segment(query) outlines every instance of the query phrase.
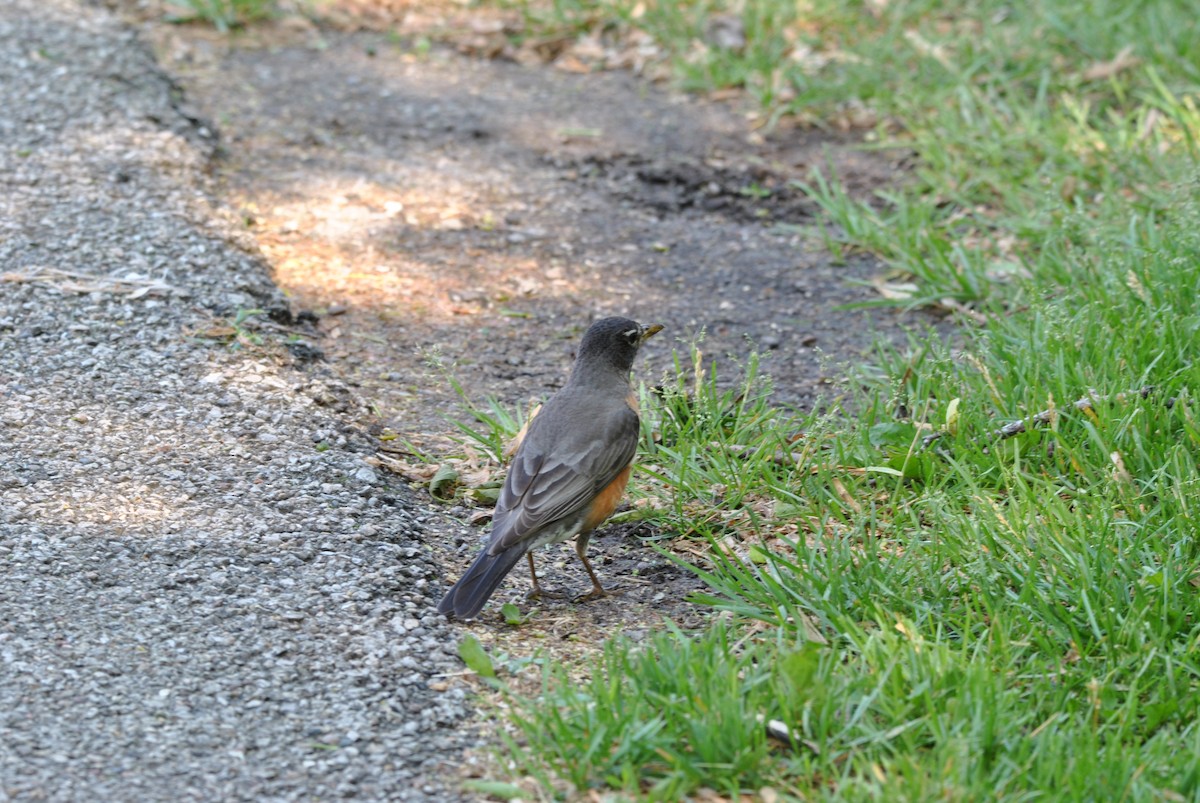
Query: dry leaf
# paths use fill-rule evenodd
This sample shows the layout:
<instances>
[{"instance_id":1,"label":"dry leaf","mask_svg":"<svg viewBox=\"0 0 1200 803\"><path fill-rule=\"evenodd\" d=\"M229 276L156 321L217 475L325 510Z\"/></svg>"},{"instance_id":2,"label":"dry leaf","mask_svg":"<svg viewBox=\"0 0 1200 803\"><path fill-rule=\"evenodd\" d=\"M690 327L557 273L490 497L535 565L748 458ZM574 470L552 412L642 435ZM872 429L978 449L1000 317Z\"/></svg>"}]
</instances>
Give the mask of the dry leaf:
<instances>
[{"instance_id":1,"label":"dry leaf","mask_svg":"<svg viewBox=\"0 0 1200 803\"><path fill-rule=\"evenodd\" d=\"M1080 75L1086 81L1107 80L1126 70L1136 66L1141 63L1141 59L1134 55L1132 45L1127 45L1118 52L1110 61L1094 63Z\"/></svg>"},{"instance_id":2,"label":"dry leaf","mask_svg":"<svg viewBox=\"0 0 1200 803\"><path fill-rule=\"evenodd\" d=\"M798 622L803 627L806 641L826 646L829 642L821 632L815 622L808 616L802 613L798 613L788 617L788 621L794 624Z\"/></svg>"},{"instance_id":3,"label":"dry leaf","mask_svg":"<svg viewBox=\"0 0 1200 803\"><path fill-rule=\"evenodd\" d=\"M717 101L722 101L738 99L744 95L744 90L737 87L725 87L710 91L707 96L710 100Z\"/></svg>"},{"instance_id":4,"label":"dry leaf","mask_svg":"<svg viewBox=\"0 0 1200 803\"><path fill-rule=\"evenodd\" d=\"M856 513L861 513L862 509L859 503L848 491L843 484L837 477L831 478L831 483L838 497L852 510Z\"/></svg>"},{"instance_id":5,"label":"dry leaf","mask_svg":"<svg viewBox=\"0 0 1200 803\"><path fill-rule=\"evenodd\" d=\"M788 57L800 67L803 72L808 75L815 75L834 59L829 55L815 50L810 46L804 43L796 43Z\"/></svg>"},{"instance_id":6,"label":"dry leaf","mask_svg":"<svg viewBox=\"0 0 1200 803\"><path fill-rule=\"evenodd\" d=\"M1110 455L1110 459L1114 467L1114 474L1115 478L1123 483L1133 485L1133 478L1126 468L1122 456L1119 451L1113 451Z\"/></svg>"},{"instance_id":7,"label":"dry leaf","mask_svg":"<svg viewBox=\"0 0 1200 803\"><path fill-rule=\"evenodd\" d=\"M582 37L570 47L568 53L582 62L592 64L602 64L607 58L609 53L597 37L590 34Z\"/></svg>"},{"instance_id":8,"label":"dry leaf","mask_svg":"<svg viewBox=\"0 0 1200 803\"><path fill-rule=\"evenodd\" d=\"M439 467L426 464L414 464L394 457L385 453L378 453L374 456L365 458L364 462L370 465L386 469L410 481L424 483L428 482L435 474Z\"/></svg>"},{"instance_id":9,"label":"dry leaf","mask_svg":"<svg viewBox=\"0 0 1200 803\"><path fill-rule=\"evenodd\" d=\"M869 107L859 99L851 99L840 106L831 120L838 130L849 131L873 128L878 122L878 116L874 109Z\"/></svg>"},{"instance_id":10,"label":"dry leaf","mask_svg":"<svg viewBox=\"0 0 1200 803\"><path fill-rule=\"evenodd\" d=\"M952 69L952 64L947 49L942 45L934 44L925 39L917 30L907 30L904 35L906 39L918 53L933 58L948 69Z\"/></svg>"},{"instance_id":11,"label":"dry leaf","mask_svg":"<svg viewBox=\"0 0 1200 803\"><path fill-rule=\"evenodd\" d=\"M555 60L553 64L554 68L564 72L579 74L586 74L591 72L591 68L577 57L570 53L566 53Z\"/></svg>"},{"instance_id":12,"label":"dry leaf","mask_svg":"<svg viewBox=\"0 0 1200 803\"><path fill-rule=\"evenodd\" d=\"M889 300L908 300L915 296L919 291L919 286L914 283L887 282L882 280L874 280L872 285L880 295Z\"/></svg>"}]
</instances>

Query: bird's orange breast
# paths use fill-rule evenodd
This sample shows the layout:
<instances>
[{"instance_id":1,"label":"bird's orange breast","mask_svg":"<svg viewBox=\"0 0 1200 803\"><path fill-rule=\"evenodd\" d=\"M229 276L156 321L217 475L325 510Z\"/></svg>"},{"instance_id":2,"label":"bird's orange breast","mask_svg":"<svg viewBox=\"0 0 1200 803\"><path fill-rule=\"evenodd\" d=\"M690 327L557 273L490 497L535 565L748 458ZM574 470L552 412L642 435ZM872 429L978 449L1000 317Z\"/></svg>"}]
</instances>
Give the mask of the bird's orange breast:
<instances>
[{"instance_id":1,"label":"bird's orange breast","mask_svg":"<svg viewBox=\"0 0 1200 803\"><path fill-rule=\"evenodd\" d=\"M590 506L580 531L585 533L594 529L604 522L615 510L620 503L630 479L632 468L632 463L621 471L613 481L598 494L596 498Z\"/></svg>"}]
</instances>

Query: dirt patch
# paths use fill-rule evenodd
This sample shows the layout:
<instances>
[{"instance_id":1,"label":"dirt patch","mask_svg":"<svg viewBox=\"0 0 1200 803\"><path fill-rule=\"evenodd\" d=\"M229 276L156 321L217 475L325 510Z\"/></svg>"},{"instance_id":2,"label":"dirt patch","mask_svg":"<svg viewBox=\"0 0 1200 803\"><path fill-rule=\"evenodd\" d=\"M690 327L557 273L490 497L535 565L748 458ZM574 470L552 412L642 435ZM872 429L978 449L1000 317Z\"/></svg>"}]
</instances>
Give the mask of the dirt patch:
<instances>
[{"instance_id":1,"label":"dirt patch","mask_svg":"<svg viewBox=\"0 0 1200 803\"><path fill-rule=\"evenodd\" d=\"M405 44L376 33L288 32L229 40L192 28L160 28L160 53L183 82L190 102L221 128L225 157L218 167L229 198L276 269L276 279L298 306L324 313L322 347L402 431L438 431L455 400L446 383L424 365L431 352L440 353L471 393L515 401L539 397L561 384L578 334L595 315L619 313L667 324L669 336L652 344L642 376L654 377L667 367L671 337L686 341L706 330L706 352L743 357L752 345L765 351L782 401L810 407L839 378L838 363L858 360L876 333L899 332L895 313L845 313L836 307L871 295L854 283L879 270L870 260L834 266L823 249L809 207L790 183L824 161L845 173L883 183L893 170L885 157L852 149L852 143L799 131L752 147L742 119L730 106L681 97L619 73L579 75L464 57L443 49L416 56Z\"/></svg>"},{"instance_id":2,"label":"dirt patch","mask_svg":"<svg viewBox=\"0 0 1200 803\"><path fill-rule=\"evenodd\" d=\"M572 544L550 546L535 553L535 567L549 595L536 601L527 598L530 582L526 564L522 562L497 592L479 618L486 630L503 621L498 609L506 602L516 603L535 628L543 631L542 636L564 640L582 637L591 649L594 632L628 632L630 607L657 613L646 618L656 624L664 617L687 626L697 624L704 613L685 598L704 587L693 573L650 549L643 539L656 535L640 523L629 523L606 526L595 532L589 543L589 557L605 589L613 594L580 604L571 599L593 588ZM478 554L480 532L454 537L454 545L444 553L448 576L458 576ZM465 515L466 510L450 511L450 515ZM579 631L586 624L585 634Z\"/></svg>"},{"instance_id":3,"label":"dirt patch","mask_svg":"<svg viewBox=\"0 0 1200 803\"><path fill-rule=\"evenodd\" d=\"M712 215L733 222L761 224L779 221L796 223L808 219L814 213L814 206L786 177L760 164L743 163L732 166L694 158L671 158L653 159L643 155L612 155L589 154L581 159L548 157L556 168L576 173L580 178L603 186L617 198L639 205L664 217L690 212Z\"/></svg>"}]
</instances>

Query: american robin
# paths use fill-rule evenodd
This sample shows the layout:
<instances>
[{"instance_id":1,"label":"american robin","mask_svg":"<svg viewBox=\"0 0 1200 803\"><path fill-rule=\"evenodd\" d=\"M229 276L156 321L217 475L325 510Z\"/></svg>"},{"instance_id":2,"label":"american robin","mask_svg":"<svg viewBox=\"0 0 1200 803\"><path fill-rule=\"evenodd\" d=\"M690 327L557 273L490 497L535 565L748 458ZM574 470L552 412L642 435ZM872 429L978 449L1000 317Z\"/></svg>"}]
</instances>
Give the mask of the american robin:
<instances>
[{"instance_id":1,"label":"american robin","mask_svg":"<svg viewBox=\"0 0 1200 803\"><path fill-rule=\"evenodd\" d=\"M493 516L493 530L487 546L440 603L438 612L461 619L474 617L523 555L528 559L535 595L542 593L534 568L531 549L576 537L575 550L594 584L588 598L606 594L585 555L590 533L616 509L628 483L639 436L639 417L629 375L641 343L663 329L661 325L643 325L624 317L609 317L592 324L584 335L568 382L533 416L516 449Z\"/></svg>"}]
</instances>

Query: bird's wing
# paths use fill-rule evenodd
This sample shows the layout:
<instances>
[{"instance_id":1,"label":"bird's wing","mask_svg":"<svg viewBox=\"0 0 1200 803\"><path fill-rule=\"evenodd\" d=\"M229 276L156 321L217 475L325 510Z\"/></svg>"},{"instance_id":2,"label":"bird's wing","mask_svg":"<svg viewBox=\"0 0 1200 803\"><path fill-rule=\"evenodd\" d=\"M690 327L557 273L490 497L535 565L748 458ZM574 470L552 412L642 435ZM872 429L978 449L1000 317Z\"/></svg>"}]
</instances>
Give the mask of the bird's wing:
<instances>
[{"instance_id":1,"label":"bird's wing","mask_svg":"<svg viewBox=\"0 0 1200 803\"><path fill-rule=\"evenodd\" d=\"M494 528L487 552L496 554L536 535L550 525L575 518L629 465L635 455L639 432L639 418L632 409L625 407L612 417L607 426L597 427L595 421L589 422L588 429L597 428L599 436L587 441L564 434L557 436L537 430L536 422L514 456L494 514Z\"/></svg>"}]
</instances>

